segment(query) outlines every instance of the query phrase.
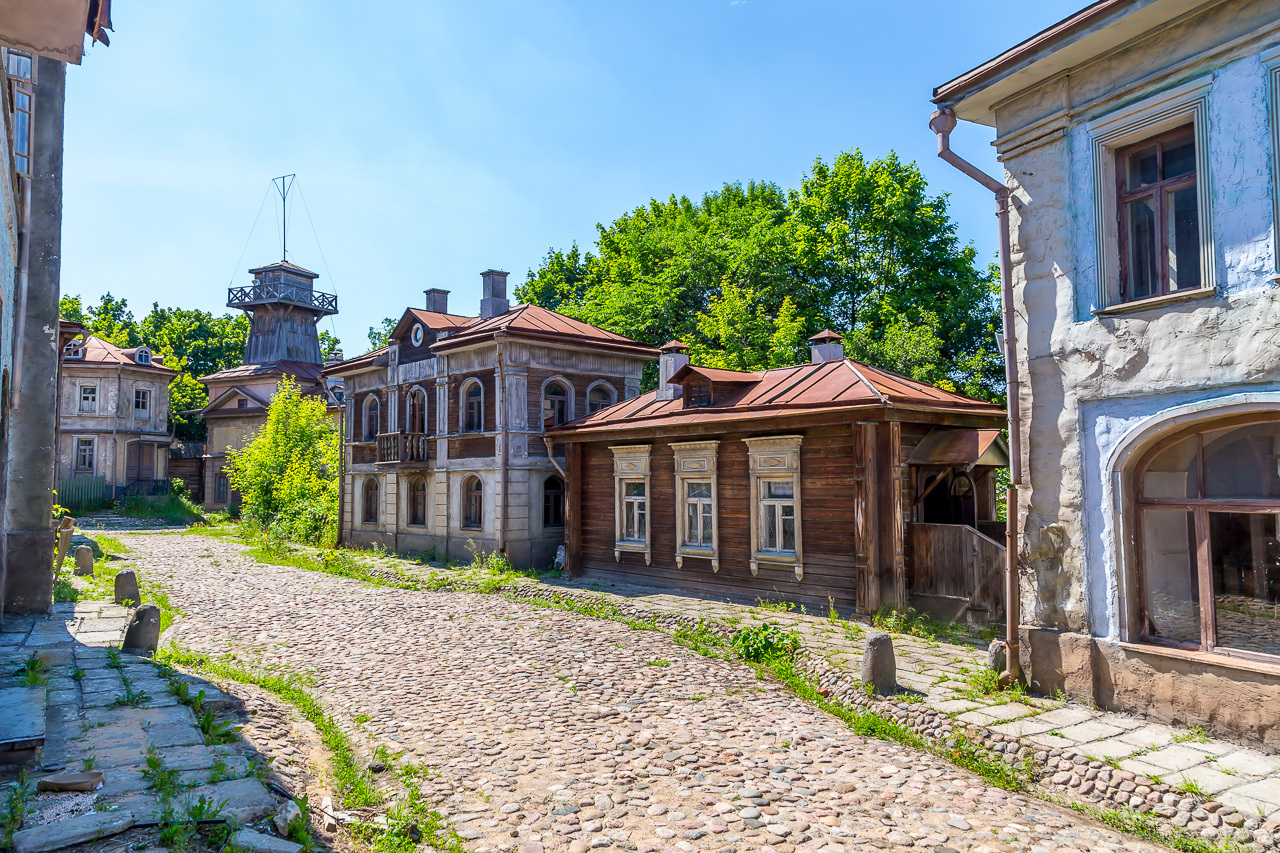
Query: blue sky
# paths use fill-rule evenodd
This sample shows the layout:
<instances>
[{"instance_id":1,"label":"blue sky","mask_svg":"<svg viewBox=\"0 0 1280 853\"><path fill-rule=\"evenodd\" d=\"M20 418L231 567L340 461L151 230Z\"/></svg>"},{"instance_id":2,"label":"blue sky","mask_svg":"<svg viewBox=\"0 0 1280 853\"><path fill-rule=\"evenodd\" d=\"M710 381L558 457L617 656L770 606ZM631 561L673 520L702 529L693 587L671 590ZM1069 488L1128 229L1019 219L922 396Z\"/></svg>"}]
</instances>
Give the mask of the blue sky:
<instances>
[{"instance_id":1,"label":"blue sky","mask_svg":"<svg viewBox=\"0 0 1280 853\"><path fill-rule=\"evenodd\" d=\"M812 162L856 147L875 157L892 150L921 163L933 190L950 193L961 236L993 259L996 241L991 196L938 160L927 122L931 89L1074 11L1083 0L873 3L866 0L682 0L678 2L348 2L127 1L114 4L112 46L92 48L81 67L69 68L62 289L94 302L105 291L127 299L139 318L153 302L223 311L228 283L247 283L247 268L279 259L278 202L260 207L274 175L296 172L301 195L291 208L290 259L322 274L316 287L339 295L340 314L324 325L341 335L348 356L365 351L367 327L422 300L427 287L450 288L452 311L475 313L483 268L507 269L514 286L551 246L590 245L596 226L656 196L699 195L730 181L764 180L795 187ZM990 131L966 124L953 140L956 149L995 174Z\"/></svg>"}]
</instances>

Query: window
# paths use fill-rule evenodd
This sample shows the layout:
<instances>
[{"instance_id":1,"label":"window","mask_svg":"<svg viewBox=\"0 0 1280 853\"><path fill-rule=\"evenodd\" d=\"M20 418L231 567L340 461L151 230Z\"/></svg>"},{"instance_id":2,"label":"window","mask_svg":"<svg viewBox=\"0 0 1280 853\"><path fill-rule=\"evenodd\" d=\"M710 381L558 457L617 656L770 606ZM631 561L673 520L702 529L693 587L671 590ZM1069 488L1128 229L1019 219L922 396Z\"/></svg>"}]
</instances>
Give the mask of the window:
<instances>
[{"instance_id":1,"label":"window","mask_svg":"<svg viewBox=\"0 0 1280 853\"><path fill-rule=\"evenodd\" d=\"M564 385L558 381L552 381L543 386L543 423L544 429L564 424L569 420L569 406L570 396Z\"/></svg>"},{"instance_id":2,"label":"window","mask_svg":"<svg viewBox=\"0 0 1280 853\"><path fill-rule=\"evenodd\" d=\"M150 417L150 390L144 389L135 389L134 398L134 417L138 419L146 419Z\"/></svg>"},{"instance_id":3,"label":"window","mask_svg":"<svg viewBox=\"0 0 1280 853\"><path fill-rule=\"evenodd\" d=\"M1138 465L1135 489L1137 497L1138 633L1143 641L1244 657L1280 656L1280 528L1280 422L1270 420L1197 430L1156 446Z\"/></svg>"},{"instance_id":4,"label":"window","mask_svg":"<svg viewBox=\"0 0 1280 853\"><path fill-rule=\"evenodd\" d=\"M710 559L712 570L718 572L719 566L717 527L717 451L719 441L673 443L676 508L676 564L683 569L685 557Z\"/></svg>"},{"instance_id":5,"label":"window","mask_svg":"<svg viewBox=\"0 0 1280 853\"><path fill-rule=\"evenodd\" d=\"M465 529L481 529L483 525L484 496L483 491L483 483L479 477L471 476L464 482L463 497L463 522L461 526Z\"/></svg>"},{"instance_id":6,"label":"window","mask_svg":"<svg viewBox=\"0 0 1280 853\"><path fill-rule=\"evenodd\" d=\"M380 431L380 402L376 394L370 394L365 399L363 405L363 441L368 442L375 442Z\"/></svg>"},{"instance_id":7,"label":"window","mask_svg":"<svg viewBox=\"0 0 1280 853\"><path fill-rule=\"evenodd\" d=\"M248 408L249 401L246 398L242 397L237 399L237 409L244 409Z\"/></svg>"},{"instance_id":8,"label":"window","mask_svg":"<svg viewBox=\"0 0 1280 853\"><path fill-rule=\"evenodd\" d=\"M11 107L13 122L13 142L15 170L25 177L30 177L30 161L33 131L31 86L34 82L34 61L31 55L9 49L6 72L10 80Z\"/></svg>"},{"instance_id":9,"label":"window","mask_svg":"<svg viewBox=\"0 0 1280 853\"><path fill-rule=\"evenodd\" d=\"M615 495L615 560L620 561L623 552L643 552L646 564L650 564L652 557L648 500L650 492L650 445L611 446L614 457Z\"/></svg>"},{"instance_id":10,"label":"window","mask_svg":"<svg viewBox=\"0 0 1280 853\"><path fill-rule=\"evenodd\" d=\"M424 391L419 388L412 388L409 393L406 400L406 433L426 434L426 417L427 399Z\"/></svg>"},{"instance_id":11,"label":"window","mask_svg":"<svg viewBox=\"0 0 1280 853\"><path fill-rule=\"evenodd\" d=\"M93 413L97 411L97 385L81 385L79 389L79 400L78 411L84 413Z\"/></svg>"},{"instance_id":12,"label":"window","mask_svg":"<svg viewBox=\"0 0 1280 853\"><path fill-rule=\"evenodd\" d=\"M420 477L412 480L410 484L409 495L409 525L426 525L427 513L427 488L425 479Z\"/></svg>"},{"instance_id":13,"label":"window","mask_svg":"<svg viewBox=\"0 0 1280 853\"><path fill-rule=\"evenodd\" d=\"M592 414L613 405L616 401L616 390L606 383L599 382L591 386L588 392L588 414Z\"/></svg>"},{"instance_id":14,"label":"window","mask_svg":"<svg viewBox=\"0 0 1280 853\"><path fill-rule=\"evenodd\" d=\"M750 472L752 553L750 565L753 575L758 575L760 563L779 563L791 566L799 582L804 577L801 529L800 502L800 449L802 435L747 438Z\"/></svg>"},{"instance_id":15,"label":"window","mask_svg":"<svg viewBox=\"0 0 1280 853\"><path fill-rule=\"evenodd\" d=\"M139 348L135 353L135 359L136 363L146 365L151 364L152 360L150 351L145 348Z\"/></svg>"},{"instance_id":16,"label":"window","mask_svg":"<svg viewBox=\"0 0 1280 853\"><path fill-rule=\"evenodd\" d=\"M705 383L689 383L684 386L683 394L686 407L706 407L711 405L711 395L709 385Z\"/></svg>"},{"instance_id":17,"label":"window","mask_svg":"<svg viewBox=\"0 0 1280 853\"><path fill-rule=\"evenodd\" d=\"M365 479L363 486L363 507L362 522L368 524L376 524L378 520L378 484L375 478L370 477Z\"/></svg>"},{"instance_id":18,"label":"window","mask_svg":"<svg viewBox=\"0 0 1280 853\"><path fill-rule=\"evenodd\" d=\"M479 380L471 379L463 386L463 423L461 432L482 432L484 427L484 411L483 388Z\"/></svg>"},{"instance_id":19,"label":"window","mask_svg":"<svg viewBox=\"0 0 1280 853\"><path fill-rule=\"evenodd\" d=\"M94 472L95 450L95 439L91 437L78 437L76 441L74 466L77 473L90 473Z\"/></svg>"},{"instance_id":20,"label":"window","mask_svg":"<svg viewBox=\"0 0 1280 853\"><path fill-rule=\"evenodd\" d=\"M562 479L556 476L550 476L544 481L543 490L543 528L549 528L564 527L564 484Z\"/></svg>"},{"instance_id":21,"label":"window","mask_svg":"<svg viewBox=\"0 0 1280 853\"><path fill-rule=\"evenodd\" d=\"M1120 244L1121 302L1201 288L1200 240L1197 188L1197 163L1193 128L1187 126L1119 150L1116 155L1118 231Z\"/></svg>"},{"instance_id":22,"label":"window","mask_svg":"<svg viewBox=\"0 0 1280 853\"><path fill-rule=\"evenodd\" d=\"M225 503L228 501L229 489L229 480L228 475L220 471L215 478L215 502L220 503Z\"/></svg>"},{"instance_id":23,"label":"window","mask_svg":"<svg viewBox=\"0 0 1280 853\"><path fill-rule=\"evenodd\" d=\"M425 334L422 324L418 323L413 326L411 333L411 342L414 347L420 347L423 342Z\"/></svg>"}]
</instances>

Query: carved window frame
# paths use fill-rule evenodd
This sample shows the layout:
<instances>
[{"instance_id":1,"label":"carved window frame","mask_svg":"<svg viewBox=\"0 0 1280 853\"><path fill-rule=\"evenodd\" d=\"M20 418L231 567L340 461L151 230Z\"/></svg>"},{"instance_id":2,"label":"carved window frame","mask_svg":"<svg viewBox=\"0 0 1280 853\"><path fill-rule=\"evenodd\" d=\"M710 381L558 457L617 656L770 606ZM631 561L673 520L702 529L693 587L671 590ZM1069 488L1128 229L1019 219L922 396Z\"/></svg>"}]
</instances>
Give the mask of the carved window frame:
<instances>
[{"instance_id":1,"label":"carved window frame","mask_svg":"<svg viewBox=\"0 0 1280 853\"><path fill-rule=\"evenodd\" d=\"M719 440L674 443L670 445L674 455L674 480L676 499L676 563L679 568L684 568L684 558L689 557L710 560L713 572L718 572L720 567L720 557L718 545L719 523L717 457ZM686 544L689 532L687 515L688 505L687 488L690 483L709 483L711 488L711 517L712 531L710 548Z\"/></svg>"},{"instance_id":2,"label":"carved window frame","mask_svg":"<svg viewBox=\"0 0 1280 853\"><path fill-rule=\"evenodd\" d=\"M547 413L547 388L552 384L558 384L564 389L565 413L564 420L553 425L557 426L575 420L575 390L573 384L561 375L555 375L546 379L541 385L540 392L539 429L544 431L548 428L546 423Z\"/></svg>"},{"instance_id":3,"label":"carved window frame","mask_svg":"<svg viewBox=\"0 0 1280 853\"><path fill-rule=\"evenodd\" d=\"M360 434L360 442L366 443L376 441L376 436L380 433L382 420L381 415L381 403L379 395L375 392L366 395L361 405ZM370 412L376 409L373 438L369 437L369 429Z\"/></svg>"},{"instance_id":4,"label":"carved window frame","mask_svg":"<svg viewBox=\"0 0 1280 853\"><path fill-rule=\"evenodd\" d=\"M473 376L463 381L459 388L459 412L458 433L481 434L485 432L485 390L483 382L478 378ZM480 389L479 400L478 424L476 429L468 429L469 414L468 409L468 391L474 385Z\"/></svg>"},{"instance_id":5,"label":"carved window frame","mask_svg":"<svg viewBox=\"0 0 1280 853\"><path fill-rule=\"evenodd\" d=\"M617 390L614 385L605 380L596 380L588 386L586 394L586 415L593 414L591 394L598 389L606 391L610 397L610 402L601 408L607 408L617 403L619 398ZM593 411L600 411L600 408Z\"/></svg>"},{"instance_id":6,"label":"carved window frame","mask_svg":"<svg viewBox=\"0 0 1280 853\"><path fill-rule=\"evenodd\" d=\"M98 414L98 392L99 384L98 380L91 380L89 381L78 381L76 385L77 414ZM85 389L92 389L92 397L88 408L85 407Z\"/></svg>"},{"instance_id":7,"label":"carved window frame","mask_svg":"<svg viewBox=\"0 0 1280 853\"><path fill-rule=\"evenodd\" d=\"M624 551L644 554L646 566L652 563L652 496L650 460L652 445L640 445L625 445L609 447L614 456L615 504L615 561L620 561ZM644 541L624 539L624 494L626 483L644 483L645 495L645 522Z\"/></svg>"},{"instance_id":8,"label":"carved window frame","mask_svg":"<svg viewBox=\"0 0 1280 853\"><path fill-rule=\"evenodd\" d=\"M73 438L72 470L77 474L88 474L93 475L96 471L97 447L97 436L81 436L77 435ZM81 465L81 452L87 445L89 457L87 465Z\"/></svg>"},{"instance_id":9,"label":"carved window frame","mask_svg":"<svg viewBox=\"0 0 1280 853\"><path fill-rule=\"evenodd\" d=\"M1280 45L1261 53L1260 58L1267 75L1268 118L1271 146L1271 171L1273 218L1273 273L1273 280L1280 281Z\"/></svg>"},{"instance_id":10,"label":"carved window frame","mask_svg":"<svg viewBox=\"0 0 1280 853\"><path fill-rule=\"evenodd\" d=\"M428 434L428 400L426 392L421 386L414 385L410 388L405 399L405 423L404 432L408 434L415 434L412 421L415 397L417 398L417 403L420 407L421 415L422 434Z\"/></svg>"},{"instance_id":11,"label":"carved window frame","mask_svg":"<svg viewBox=\"0 0 1280 853\"><path fill-rule=\"evenodd\" d=\"M758 576L760 562L792 566L798 582L803 580L802 501L800 450L803 439L802 435L784 435L743 439L748 447L750 479L750 512L751 550L750 569L753 576ZM795 552L766 551L762 549L763 531L762 495L766 482L789 481L793 486L795 537Z\"/></svg>"}]
</instances>

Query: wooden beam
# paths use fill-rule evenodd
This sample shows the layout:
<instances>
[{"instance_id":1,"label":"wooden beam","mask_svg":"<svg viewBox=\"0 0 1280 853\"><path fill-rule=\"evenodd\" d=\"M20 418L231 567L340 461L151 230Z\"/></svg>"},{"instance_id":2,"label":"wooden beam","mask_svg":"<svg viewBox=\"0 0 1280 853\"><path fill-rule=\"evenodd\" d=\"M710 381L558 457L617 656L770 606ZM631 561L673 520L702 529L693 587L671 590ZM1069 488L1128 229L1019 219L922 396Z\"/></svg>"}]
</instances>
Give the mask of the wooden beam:
<instances>
[{"instance_id":1,"label":"wooden beam","mask_svg":"<svg viewBox=\"0 0 1280 853\"><path fill-rule=\"evenodd\" d=\"M581 571L582 535L583 519L581 506L582 454L582 445L570 443L565 445L565 570L571 577L579 575Z\"/></svg>"}]
</instances>

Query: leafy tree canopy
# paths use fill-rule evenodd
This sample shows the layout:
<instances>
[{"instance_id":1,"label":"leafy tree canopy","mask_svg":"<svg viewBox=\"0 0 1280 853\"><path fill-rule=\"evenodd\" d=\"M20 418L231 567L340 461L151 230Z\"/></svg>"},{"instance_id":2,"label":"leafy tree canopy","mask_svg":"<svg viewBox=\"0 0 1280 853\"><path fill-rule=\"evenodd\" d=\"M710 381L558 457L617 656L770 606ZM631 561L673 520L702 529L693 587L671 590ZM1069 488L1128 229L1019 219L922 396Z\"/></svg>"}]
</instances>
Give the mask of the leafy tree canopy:
<instances>
[{"instance_id":1,"label":"leafy tree canopy","mask_svg":"<svg viewBox=\"0 0 1280 853\"><path fill-rule=\"evenodd\" d=\"M785 191L768 183L729 184L696 202L675 196L634 209L607 226L599 224L593 251L550 249L539 269L531 270L515 296L654 345L676 337L688 343L697 363L749 369L795 363L806 357L805 339L826 327L847 335L848 354L886 368L987 399L1001 399L1003 370L993 333L998 324L997 277L977 265L974 247L960 245L943 195L932 196L918 167L891 155L872 161L857 151L842 153L830 163L818 159L796 189Z\"/></svg>"},{"instance_id":2,"label":"leafy tree canopy","mask_svg":"<svg viewBox=\"0 0 1280 853\"><path fill-rule=\"evenodd\" d=\"M376 327L369 327L368 333L369 349L365 352L370 352L385 346L389 343L391 333L400 319L388 317L383 319L380 326Z\"/></svg>"}]
</instances>

